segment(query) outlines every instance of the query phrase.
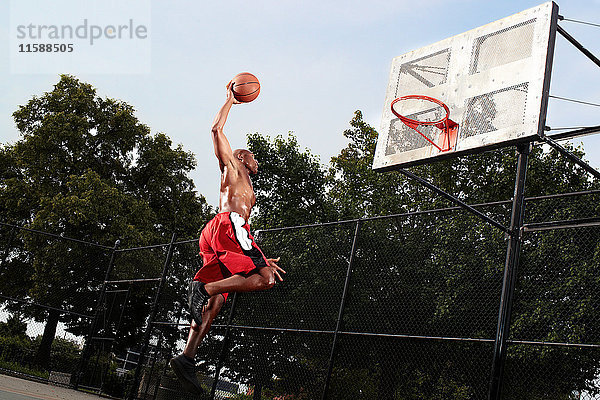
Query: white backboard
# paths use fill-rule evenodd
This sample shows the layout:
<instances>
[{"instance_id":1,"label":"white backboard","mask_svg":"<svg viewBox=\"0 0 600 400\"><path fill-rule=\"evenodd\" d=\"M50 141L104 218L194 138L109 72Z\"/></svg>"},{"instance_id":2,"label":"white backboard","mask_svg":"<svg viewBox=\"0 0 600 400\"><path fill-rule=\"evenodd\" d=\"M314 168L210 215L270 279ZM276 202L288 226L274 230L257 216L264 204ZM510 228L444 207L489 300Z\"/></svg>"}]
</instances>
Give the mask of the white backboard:
<instances>
[{"instance_id":1,"label":"white backboard","mask_svg":"<svg viewBox=\"0 0 600 400\"><path fill-rule=\"evenodd\" d=\"M547 103L558 14L558 6L551 1L541 5L394 58L392 63L373 166L377 170L384 170L424 163L455 156L479 152L531 139L543 132ZM391 112L390 105L394 99L407 95L423 95L433 97L445 103L450 108L450 119L459 124L455 148L448 151L440 151L430 144L414 130L403 123ZM428 135L434 137L441 132L437 127L424 127ZM405 116L414 117L427 110L409 110Z\"/></svg>"}]
</instances>

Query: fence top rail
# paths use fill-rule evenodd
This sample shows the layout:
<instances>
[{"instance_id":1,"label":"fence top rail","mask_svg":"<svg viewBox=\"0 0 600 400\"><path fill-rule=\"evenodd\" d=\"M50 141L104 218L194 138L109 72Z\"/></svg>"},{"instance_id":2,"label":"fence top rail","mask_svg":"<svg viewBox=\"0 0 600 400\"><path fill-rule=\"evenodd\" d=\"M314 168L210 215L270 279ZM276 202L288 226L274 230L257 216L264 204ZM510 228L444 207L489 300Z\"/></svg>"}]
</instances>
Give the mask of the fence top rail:
<instances>
[{"instance_id":1,"label":"fence top rail","mask_svg":"<svg viewBox=\"0 0 600 400\"><path fill-rule=\"evenodd\" d=\"M463 209L459 206L454 206L452 207L424 210L410 212L385 215L353 219L311 224L286 227L280 227L257 230L256 232L263 232L278 231L318 227L333 225L339 225L353 223L360 221L369 221L392 218L415 216L420 215L453 211ZM510 204L513 200L501 200L503 201L490 202L486 203L471 204L470 207L480 207L505 204Z\"/></svg>"},{"instance_id":2,"label":"fence top rail","mask_svg":"<svg viewBox=\"0 0 600 400\"><path fill-rule=\"evenodd\" d=\"M600 194L600 189L595 190L589 190L585 191L573 192L555 194L532 197L526 197L524 201L536 201L557 198L562 198L578 196L583 196L587 195Z\"/></svg>"},{"instance_id":3,"label":"fence top rail","mask_svg":"<svg viewBox=\"0 0 600 400\"><path fill-rule=\"evenodd\" d=\"M463 208L456 206L443 208L415 211L410 212L376 216L328 222L324 223L318 223L294 226L270 228L258 230L255 232L268 232L289 230L334 225L338 225L351 223L355 223L359 221L368 221L391 218L406 217L427 214L439 213L460 210ZM529 197L524 198L526 202L537 201L558 198L589 195L596 194L600 194L600 190L587 190L589 191L572 192L539 196ZM507 204L512 204L512 199L492 202L470 204L471 207L486 207Z\"/></svg>"},{"instance_id":4,"label":"fence top rail","mask_svg":"<svg viewBox=\"0 0 600 400\"><path fill-rule=\"evenodd\" d=\"M160 244L153 245L134 247L130 248L120 249L116 250L117 253L121 253L133 251L142 250L146 250L160 248L168 247L171 243L164 243Z\"/></svg>"},{"instance_id":5,"label":"fence top rail","mask_svg":"<svg viewBox=\"0 0 600 400\"><path fill-rule=\"evenodd\" d=\"M590 217L592 218L587 218L567 220L555 221L543 222L524 224L523 227L523 232L532 232L550 230L576 228L600 226L600 217Z\"/></svg>"},{"instance_id":6,"label":"fence top rail","mask_svg":"<svg viewBox=\"0 0 600 400\"><path fill-rule=\"evenodd\" d=\"M136 247L121 249L120 249L116 251L121 253L124 252L143 250L153 249L158 248L165 248L172 244L170 243L162 243L160 244L152 245ZM199 242L198 241L198 237L193 239L189 239L180 241L173 242L173 246Z\"/></svg>"},{"instance_id":7,"label":"fence top rail","mask_svg":"<svg viewBox=\"0 0 600 400\"><path fill-rule=\"evenodd\" d=\"M492 343L496 340L485 338L461 337L433 336L421 335L396 334L392 334L368 332L340 331L338 333L343 335L377 337L383 337L403 339L439 340L450 341L457 341L480 342ZM336 331L328 330L300 329L294 328L265 327L241 325L213 324L213 328L225 328L229 327L234 329L249 330L257 330L277 332L284 332L318 334L334 334ZM507 340L507 343L517 345L519 344L530 345L568 347L591 348L600 349L600 344L590 343L577 343L555 342L542 341L520 340ZM165 321L153 322L153 324L159 326L189 326L189 322L177 323Z\"/></svg>"},{"instance_id":8,"label":"fence top rail","mask_svg":"<svg viewBox=\"0 0 600 400\"><path fill-rule=\"evenodd\" d=\"M450 341L458 341L481 342L493 343L496 340L485 338L461 337L435 336L400 334L379 333L369 332L337 331L338 334L343 335L357 336L378 337L405 339L441 340ZM212 328L228 328L244 330L251 330L268 331L282 333L298 333L321 334L335 335L336 331L330 330L323 330L292 328L268 327L241 325L213 324ZM163 322L155 322L154 325L171 326L189 326L189 323L174 323L162 321Z\"/></svg>"},{"instance_id":9,"label":"fence top rail","mask_svg":"<svg viewBox=\"0 0 600 400\"><path fill-rule=\"evenodd\" d=\"M257 230L256 233L263 232L271 232L337 225L351 224L360 221L370 221L383 219L405 217L453 211L461 209L459 206L417 211L411 212L352 219L284 227L279 227ZM21 230L39 234L59 239L88 245L112 251L115 247L109 246L42 231L24 227L0 221L0 226L5 226ZM559 198L600 194L600 189L593 190L529 197L524 198L526 202L536 201ZM168 247L171 243L162 243L160 244L128 248L115 250L118 252L126 252L140 250ZM471 207L482 207L506 204L510 204L513 200L502 200L493 202L470 204ZM194 238L173 242L173 245L179 245L192 243L196 243L198 239Z\"/></svg>"},{"instance_id":10,"label":"fence top rail","mask_svg":"<svg viewBox=\"0 0 600 400\"><path fill-rule=\"evenodd\" d=\"M162 278L142 278L140 279L136 279L116 280L109 280L104 282L107 284L120 284L124 283L128 284L143 283L156 282L161 281Z\"/></svg>"},{"instance_id":11,"label":"fence top rail","mask_svg":"<svg viewBox=\"0 0 600 400\"><path fill-rule=\"evenodd\" d=\"M20 226L4 222L0 222L0 225L10 227L21 230L43 235L63 240L68 241L80 243L109 250L114 248L110 246L107 246L92 242L89 242L82 240L60 235L33 229Z\"/></svg>"},{"instance_id":12,"label":"fence top rail","mask_svg":"<svg viewBox=\"0 0 600 400\"><path fill-rule=\"evenodd\" d=\"M600 349L600 344L586 343L577 343L555 342L540 341L520 340L507 340L508 344L518 345L519 344L524 345L547 346L567 347L588 348Z\"/></svg>"},{"instance_id":13,"label":"fence top rail","mask_svg":"<svg viewBox=\"0 0 600 400\"><path fill-rule=\"evenodd\" d=\"M92 317L88 315L83 314L46 305L41 304L30 300L20 299L0 294L0 298L4 299L8 301L11 301L43 308L51 310L58 311L65 314L75 315L87 319L92 319Z\"/></svg>"}]
</instances>

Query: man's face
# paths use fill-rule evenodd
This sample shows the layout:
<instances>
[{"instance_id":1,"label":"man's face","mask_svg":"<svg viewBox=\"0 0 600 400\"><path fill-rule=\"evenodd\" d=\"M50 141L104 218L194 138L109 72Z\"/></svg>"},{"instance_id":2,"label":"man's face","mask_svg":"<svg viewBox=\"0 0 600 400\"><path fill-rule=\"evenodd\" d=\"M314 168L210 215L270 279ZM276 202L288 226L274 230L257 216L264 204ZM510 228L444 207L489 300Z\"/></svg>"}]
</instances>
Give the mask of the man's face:
<instances>
[{"instance_id":1,"label":"man's face","mask_svg":"<svg viewBox=\"0 0 600 400\"><path fill-rule=\"evenodd\" d=\"M253 153L249 152L243 152L242 155L242 161L244 165L248 168L251 174L254 175L258 172L258 163L255 159Z\"/></svg>"}]
</instances>

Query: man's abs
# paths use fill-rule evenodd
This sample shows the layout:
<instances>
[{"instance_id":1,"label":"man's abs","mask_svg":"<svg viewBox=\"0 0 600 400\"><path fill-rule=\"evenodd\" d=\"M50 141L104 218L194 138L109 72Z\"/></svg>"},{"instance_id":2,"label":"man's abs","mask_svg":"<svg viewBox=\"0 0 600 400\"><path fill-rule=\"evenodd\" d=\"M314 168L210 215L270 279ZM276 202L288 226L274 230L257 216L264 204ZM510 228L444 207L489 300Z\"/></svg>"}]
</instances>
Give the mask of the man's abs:
<instances>
[{"instance_id":1,"label":"man's abs","mask_svg":"<svg viewBox=\"0 0 600 400\"><path fill-rule=\"evenodd\" d=\"M220 194L219 209L220 212L235 212L239 214L247 221L250 215L251 210L255 203L256 199L249 177L239 176L234 177L225 175L222 179Z\"/></svg>"}]
</instances>

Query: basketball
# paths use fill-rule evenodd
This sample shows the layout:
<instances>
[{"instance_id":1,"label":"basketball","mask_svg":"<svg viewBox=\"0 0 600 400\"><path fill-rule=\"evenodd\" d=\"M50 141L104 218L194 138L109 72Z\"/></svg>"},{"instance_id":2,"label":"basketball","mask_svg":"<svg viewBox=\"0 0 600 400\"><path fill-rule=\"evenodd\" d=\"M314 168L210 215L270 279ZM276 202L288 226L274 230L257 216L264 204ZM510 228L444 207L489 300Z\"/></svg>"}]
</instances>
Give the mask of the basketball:
<instances>
[{"instance_id":1,"label":"basketball","mask_svg":"<svg viewBox=\"0 0 600 400\"><path fill-rule=\"evenodd\" d=\"M252 101L257 98L260 92L260 84L257 78L252 74L247 72L243 72L236 75L233 79L233 85L232 89L235 99L241 102L247 103Z\"/></svg>"}]
</instances>

